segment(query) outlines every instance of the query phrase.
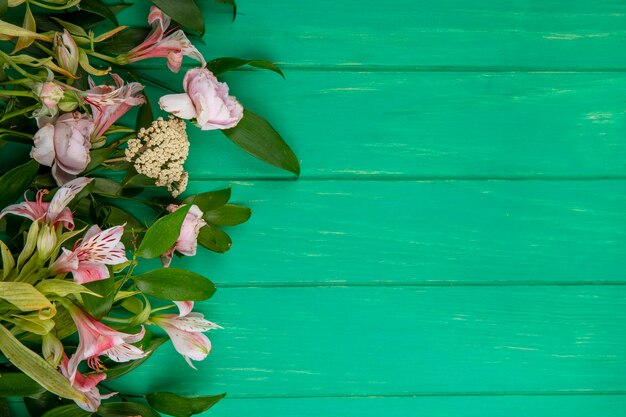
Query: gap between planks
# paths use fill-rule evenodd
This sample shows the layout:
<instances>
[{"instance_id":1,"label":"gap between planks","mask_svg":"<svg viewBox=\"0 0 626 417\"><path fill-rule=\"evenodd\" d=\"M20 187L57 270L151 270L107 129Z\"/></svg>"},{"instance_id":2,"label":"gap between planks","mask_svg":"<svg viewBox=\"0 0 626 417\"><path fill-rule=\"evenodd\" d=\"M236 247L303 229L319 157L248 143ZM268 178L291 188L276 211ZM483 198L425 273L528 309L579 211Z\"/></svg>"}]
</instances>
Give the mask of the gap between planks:
<instances>
[{"instance_id":1,"label":"gap between planks","mask_svg":"<svg viewBox=\"0 0 626 417\"><path fill-rule=\"evenodd\" d=\"M445 281L417 282L379 281L369 282L327 282L323 281L311 282L251 282L231 283L215 281L215 285L219 288L225 289L230 288L275 288L279 289L300 288L338 288L361 287L474 287L563 287L586 286L615 286L617 287L626 286L626 281L604 281L600 280L594 281L567 281L563 282L555 281L458 281L443 280Z\"/></svg>"},{"instance_id":2,"label":"gap between planks","mask_svg":"<svg viewBox=\"0 0 626 417\"><path fill-rule=\"evenodd\" d=\"M523 181L534 182L556 182L561 181L565 182L569 181L573 182L592 181L622 181L626 180L626 175L604 176L539 176L505 176L501 177L485 176L465 176L461 177L453 176L428 176L398 175L378 174L374 172L370 173L365 172L362 174L345 177L324 176L306 177L295 178L291 176L280 176L272 177L268 176L232 177L206 176L196 176L188 181L193 182L248 182L252 181L257 182L287 181L310 182L328 181L339 182L383 182L387 181L408 182L461 182L482 181L505 182L519 182Z\"/></svg>"},{"instance_id":3,"label":"gap between planks","mask_svg":"<svg viewBox=\"0 0 626 417\"><path fill-rule=\"evenodd\" d=\"M357 64L315 65L293 64L281 62L274 62L281 70L294 71L319 72L371 72L394 73L430 72L435 73L442 72L477 73L626 73L626 68L594 67L587 68L557 67L483 66L436 66L402 65L379 65ZM132 66L132 69L141 70L149 70L160 69L163 67L156 65L144 65ZM253 68L244 67L231 70L240 72L255 71L262 71L264 70ZM184 70L196 67L190 63L184 63L182 67Z\"/></svg>"}]
</instances>

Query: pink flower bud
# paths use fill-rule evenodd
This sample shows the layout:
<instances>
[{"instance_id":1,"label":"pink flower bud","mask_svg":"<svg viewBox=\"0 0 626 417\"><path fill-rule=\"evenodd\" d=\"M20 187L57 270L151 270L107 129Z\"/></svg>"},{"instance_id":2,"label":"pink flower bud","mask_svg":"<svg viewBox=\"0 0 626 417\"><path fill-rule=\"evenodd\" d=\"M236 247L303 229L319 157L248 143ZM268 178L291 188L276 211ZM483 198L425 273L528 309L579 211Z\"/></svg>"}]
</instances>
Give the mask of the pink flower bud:
<instances>
[{"instance_id":1,"label":"pink flower bud","mask_svg":"<svg viewBox=\"0 0 626 417\"><path fill-rule=\"evenodd\" d=\"M63 33L58 32L55 34L53 46L57 61L60 67L72 74L76 74L79 63L79 50L74 40L67 30L64 30Z\"/></svg>"},{"instance_id":2,"label":"pink flower bud","mask_svg":"<svg viewBox=\"0 0 626 417\"><path fill-rule=\"evenodd\" d=\"M58 85L51 81L35 84L33 90L38 96L44 105L49 109L55 108L63 97L64 93L63 89Z\"/></svg>"},{"instance_id":3,"label":"pink flower bud","mask_svg":"<svg viewBox=\"0 0 626 417\"><path fill-rule=\"evenodd\" d=\"M182 254L188 256L193 256L196 254L197 246L197 239L201 228L207 224L203 218L203 213L197 205L192 205L190 209L186 215L181 228L179 236L173 247L169 249L166 253L161 256L161 260L164 267L169 267L174 251L177 251ZM173 212L179 209L181 206L170 204L167 208L168 212Z\"/></svg>"}]
</instances>

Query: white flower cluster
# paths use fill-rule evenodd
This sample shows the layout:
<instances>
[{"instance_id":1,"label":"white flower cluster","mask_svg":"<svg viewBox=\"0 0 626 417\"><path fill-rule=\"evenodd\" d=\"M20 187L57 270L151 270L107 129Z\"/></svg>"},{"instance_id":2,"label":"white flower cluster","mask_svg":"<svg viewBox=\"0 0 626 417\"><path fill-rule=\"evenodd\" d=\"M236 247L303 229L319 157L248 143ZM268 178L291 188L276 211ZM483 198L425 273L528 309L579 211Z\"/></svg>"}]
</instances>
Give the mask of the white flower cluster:
<instances>
[{"instance_id":1,"label":"white flower cluster","mask_svg":"<svg viewBox=\"0 0 626 417\"><path fill-rule=\"evenodd\" d=\"M129 148L125 149L126 159L130 162L134 162L134 166L138 173L143 174L154 179L157 186L164 186L176 197L186 190L188 182L188 173L184 171L184 164L189 152L189 142L186 130L186 121L170 116L167 121L160 117L152 123L150 127L139 129L138 138L129 140L127 144Z\"/></svg>"}]
</instances>

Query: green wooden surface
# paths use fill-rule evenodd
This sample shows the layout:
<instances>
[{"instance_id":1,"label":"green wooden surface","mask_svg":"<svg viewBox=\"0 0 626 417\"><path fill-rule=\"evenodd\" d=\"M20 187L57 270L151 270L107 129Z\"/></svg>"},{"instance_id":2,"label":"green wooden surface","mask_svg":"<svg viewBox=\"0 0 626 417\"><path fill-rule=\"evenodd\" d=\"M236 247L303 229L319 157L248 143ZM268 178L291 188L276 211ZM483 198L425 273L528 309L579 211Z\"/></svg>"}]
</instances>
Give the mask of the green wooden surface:
<instances>
[{"instance_id":1,"label":"green wooden surface","mask_svg":"<svg viewBox=\"0 0 626 417\"><path fill-rule=\"evenodd\" d=\"M263 71L239 71L223 77L244 104L271 120L297 152L303 167L299 181L240 152L219 133L204 134L191 128L190 191L214 189L232 182L234 200L254 208L251 222L231 230L235 245L226 256L201 251L195 258L175 259L176 264L204 273L220 285L215 298L197 307L226 328L211 333L215 351L194 373L168 344L140 370L116 383L120 389L138 393L158 388L188 394L228 392L230 397L205 415L255 417L284 415L297 417L388 416L626 416L626 215L626 4L620 0L473 1L465 0L362 2L319 0L307 2L238 0L239 14L234 24L228 7L201 0L208 28L201 49L208 57L231 56L272 59L283 64L287 80ZM146 1L124 11L122 23L139 24L145 20ZM162 73L162 62L143 62L141 67ZM183 75L158 75L175 87ZM164 90L150 87L148 94L157 98Z\"/></svg>"}]
</instances>

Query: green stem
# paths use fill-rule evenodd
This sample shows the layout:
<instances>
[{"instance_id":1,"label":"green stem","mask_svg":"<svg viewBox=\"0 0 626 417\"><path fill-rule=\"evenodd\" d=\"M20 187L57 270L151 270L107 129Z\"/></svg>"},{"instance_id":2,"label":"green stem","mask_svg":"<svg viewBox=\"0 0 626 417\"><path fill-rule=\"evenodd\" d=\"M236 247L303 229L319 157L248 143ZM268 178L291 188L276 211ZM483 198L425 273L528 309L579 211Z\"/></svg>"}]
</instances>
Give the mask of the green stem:
<instances>
[{"instance_id":1,"label":"green stem","mask_svg":"<svg viewBox=\"0 0 626 417\"><path fill-rule=\"evenodd\" d=\"M0 119L0 123L1 123L7 120L27 113L35 110L41 106L37 104L32 106L31 106L21 109L16 110L12 112L7 113Z\"/></svg>"},{"instance_id":2,"label":"green stem","mask_svg":"<svg viewBox=\"0 0 626 417\"><path fill-rule=\"evenodd\" d=\"M34 41L33 44L34 45L44 52L45 52L50 56L55 56L54 52L50 49L40 43L41 42Z\"/></svg>"},{"instance_id":3,"label":"green stem","mask_svg":"<svg viewBox=\"0 0 626 417\"><path fill-rule=\"evenodd\" d=\"M0 57L15 70L23 76L27 78L33 79L39 81L39 77L37 77L25 71L20 67L16 64L14 62L9 55L1 51L0 52Z\"/></svg>"},{"instance_id":4,"label":"green stem","mask_svg":"<svg viewBox=\"0 0 626 417\"><path fill-rule=\"evenodd\" d=\"M111 63L116 64L118 63L116 59L116 58L105 55L94 51L86 50L84 51L89 55L93 56L102 60Z\"/></svg>"},{"instance_id":5,"label":"green stem","mask_svg":"<svg viewBox=\"0 0 626 417\"><path fill-rule=\"evenodd\" d=\"M0 128L0 133L8 133L14 135L12 136L24 137L22 138L32 139L32 135L30 134L11 129L8 129Z\"/></svg>"},{"instance_id":6,"label":"green stem","mask_svg":"<svg viewBox=\"0 0 626 417\"><path fill-rule=\"evenodd\" d=\"M36 98L36 97L33 93L29 91L19 90L1 90L0 92L0 96L14 96L25 97Z\"/></svg>"}]
</instances>

